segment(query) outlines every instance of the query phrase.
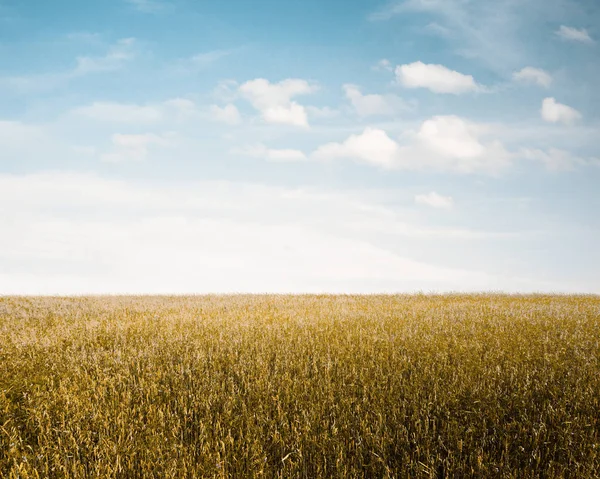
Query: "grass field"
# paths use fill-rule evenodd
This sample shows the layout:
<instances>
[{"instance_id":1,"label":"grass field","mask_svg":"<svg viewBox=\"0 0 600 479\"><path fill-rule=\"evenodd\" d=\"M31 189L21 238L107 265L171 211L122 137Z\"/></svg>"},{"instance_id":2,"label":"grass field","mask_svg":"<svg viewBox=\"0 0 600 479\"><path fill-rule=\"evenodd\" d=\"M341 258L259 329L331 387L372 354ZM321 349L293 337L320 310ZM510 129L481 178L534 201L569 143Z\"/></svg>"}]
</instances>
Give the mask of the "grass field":
<instances>
[{"instance_id":1,"label":"grass field","mask_svg":"<svg viewBox=\"0 0 600 479\"><path fill-rule=\"evenodd\" d=\"M600 297L587 296L418 295L414 296L295 296L48 298L0 298L0 478L190 478L194 477L371 478L395 477L600 478Z\"/></svg>"}]
</instances>

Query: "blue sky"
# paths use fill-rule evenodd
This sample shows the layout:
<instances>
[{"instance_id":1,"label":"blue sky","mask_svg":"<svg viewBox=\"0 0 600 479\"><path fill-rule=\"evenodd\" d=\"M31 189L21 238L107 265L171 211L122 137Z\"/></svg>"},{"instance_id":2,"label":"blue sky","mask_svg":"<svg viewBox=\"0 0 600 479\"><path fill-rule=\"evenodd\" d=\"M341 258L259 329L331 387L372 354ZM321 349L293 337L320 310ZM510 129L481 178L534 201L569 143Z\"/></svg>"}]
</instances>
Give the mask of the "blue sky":
<instances>
[{"instance_id":1,"label":"blue sky","mask_svg":"<svg viewBox=\"0 0 600 479\"><path fill-rule=\"evenodd\" d=\"M600 5L594 0L387 0L274 1L109 0L102 2L0 0L0 294L271 292L543 291L600 293L600 214L600 92Z\"/></svg>"}]
</instances>

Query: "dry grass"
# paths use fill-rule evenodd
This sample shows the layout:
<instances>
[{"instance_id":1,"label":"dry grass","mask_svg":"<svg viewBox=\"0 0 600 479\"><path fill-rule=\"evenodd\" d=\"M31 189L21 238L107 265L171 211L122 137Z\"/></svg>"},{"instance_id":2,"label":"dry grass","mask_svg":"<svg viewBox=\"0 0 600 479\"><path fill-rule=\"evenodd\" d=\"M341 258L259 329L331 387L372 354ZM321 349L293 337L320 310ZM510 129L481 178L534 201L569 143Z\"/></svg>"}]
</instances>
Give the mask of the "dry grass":
<instances>
[{"instance_id":1,"label":"dry grass","mask_svg":"<svg viewBox=\"0 0 600 479\"><path fill-rule=\"evenodd\" d=\"M560 296L449 295L445 296L297 296L70 298L0 298L0 476L4 478L303 477L393 477L600 478L600 297Z\"/></svg>"}]
</instances>

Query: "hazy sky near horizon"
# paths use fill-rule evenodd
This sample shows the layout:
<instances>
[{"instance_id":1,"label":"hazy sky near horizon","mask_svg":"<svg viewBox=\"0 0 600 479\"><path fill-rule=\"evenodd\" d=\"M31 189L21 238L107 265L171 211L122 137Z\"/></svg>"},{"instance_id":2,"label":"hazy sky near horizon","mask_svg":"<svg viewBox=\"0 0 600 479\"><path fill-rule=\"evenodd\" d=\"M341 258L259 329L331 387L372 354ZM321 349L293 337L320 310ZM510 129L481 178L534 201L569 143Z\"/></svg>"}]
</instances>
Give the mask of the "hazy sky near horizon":
<instances>
[{"instance_id":1,"label":"hazy sky near horizon","mask_svg":"<svg viewBox=\"0 0 600 479\"><path fill-rule=\"evenodd\" d=\"M542 291L600 293L600 12L597 0L201 0L107 0L100 2L21 0L0 0L0 294L275 292Z\"/></svg>"}]
</instances>

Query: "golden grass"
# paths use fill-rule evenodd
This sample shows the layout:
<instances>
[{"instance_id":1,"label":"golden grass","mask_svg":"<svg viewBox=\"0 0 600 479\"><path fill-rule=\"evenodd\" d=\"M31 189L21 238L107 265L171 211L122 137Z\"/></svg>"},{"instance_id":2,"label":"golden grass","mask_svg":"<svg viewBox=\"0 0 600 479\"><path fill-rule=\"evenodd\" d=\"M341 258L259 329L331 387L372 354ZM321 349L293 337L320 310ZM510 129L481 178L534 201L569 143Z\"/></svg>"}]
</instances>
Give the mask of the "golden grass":
<instances>
[{"instance_id":1,"label":"golden grass","mask_svg":"<svg viewBox=\"0 0 600 479\"><path fill-rule=\"evenodd\" d=\"M314 478L403 477L586 478L600 477L600 297L589 296L418 295L414 296L295 296L32 298L0 298L0 478L134 478L251 477Z\"/></svg>"}]
</instances>

